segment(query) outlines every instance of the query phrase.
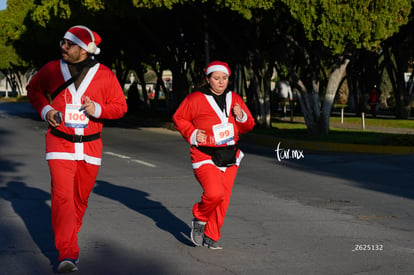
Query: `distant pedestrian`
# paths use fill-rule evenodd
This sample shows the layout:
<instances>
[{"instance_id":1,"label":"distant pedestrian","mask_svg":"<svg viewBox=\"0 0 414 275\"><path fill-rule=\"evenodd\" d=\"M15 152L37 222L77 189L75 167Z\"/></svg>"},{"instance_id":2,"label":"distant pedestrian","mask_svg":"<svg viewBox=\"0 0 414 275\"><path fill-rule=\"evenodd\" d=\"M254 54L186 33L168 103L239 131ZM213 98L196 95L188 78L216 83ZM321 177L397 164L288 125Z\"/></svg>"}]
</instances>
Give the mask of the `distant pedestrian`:
<instances>
[{"instance_id":1,"label":"distant pedestrian","mask_svg":"<svg viewBox=\"0 0 414 275\"><path fill-rule=\"evenodd\" d=\"M132 82L128 90L127 104L128 108L128 113L133 114L137 114L140 110L140 103L141 103L139 91L138 87L138 83L134 81L135 82Z\"/></svg>"},{"instance_id":2,"label":"distant pedestrian","mask_svg":"<svg viewBox=\"0 0 414 275\"><path fill-rule=\"evenodd\" d=\"M186 97L173 116L176 127L188 143L192 145L190 150L194 174L203 189L201 200L193 206L193 215L191 239L196 246L203 246L213 249L223 249L217 242L221 236L221 229L230 200L231 192L240 163L244 154L236 147L240 134L250 131L254 126L254 120L250 112L240 96L228 89L229 78L231 74L230 69L226 63L219 61L214 61L208 65L205 72L207 84Z\"/></svg>"},{"instance_id":3,"label":"distant pedestrian","mask_svg":"<svg viewBox=\"0 0 414 275\"><path fill-rule=\"evenodd\" d=\"M377 110L377 109L379 105L379 100L381 93L380 89L378 88L377 84L374 84L371 89L369 95L369 100L368 102L370 106L371 112L374 118L375 116L376 118Z\"/></svg>"},{"instance_id":4,"label":"distant pedestrian","mask_svg":"<svg viewBox=\"0 0 414 275\"><path fill-rule=\"evenodd\" d=\"M58 251L58 272L70 272L78 270L79 253L78 236L87 206L90 193L95 183L101 161L102 147L101 135L103 124L103 119L119 119L125 114L127 107L123 91L114 73L107 67L95 61L95 55L99 54L100 50L97 46L101 41L100 36L85 26L74 26L67 31L60 43L62 59L49 62L34 76L27 87L29 99L34 108L49 125L46 137L46 158L49 166L51 178L51 201L52 223L56 247Z\"/></svg>"},{"instance_id":5,"label":"distant pedestrian","mask_svg":"<svg viewBox=\"0 0 414 275\"><path fill-rule=\"evenodd\" d=\"M282 115L284 117L286 117L286 102L288 99L292 105L293 99L293 95L291 87L288 81L284 80L282 80L277 83L276 92L276 94L280 103ZM290 106L291 108L293 107L291 106Z\"/></svg>"}]
</instances>

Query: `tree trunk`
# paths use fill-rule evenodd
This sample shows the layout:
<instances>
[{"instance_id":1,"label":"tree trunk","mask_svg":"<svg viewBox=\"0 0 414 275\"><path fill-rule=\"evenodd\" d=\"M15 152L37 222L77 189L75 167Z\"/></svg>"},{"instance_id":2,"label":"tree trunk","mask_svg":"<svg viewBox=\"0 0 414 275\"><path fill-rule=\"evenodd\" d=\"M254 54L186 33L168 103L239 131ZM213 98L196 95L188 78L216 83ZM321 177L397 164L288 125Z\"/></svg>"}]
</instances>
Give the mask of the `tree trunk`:
<instances>
[{"instance_id":1,"label":"tree trunk","mask_svg":"<svg viewBox=\"0 0 414 275\"><path fill-rule=\"evenodd\" d=\"M412 95L410 93L410 87L406 87L404 81L403 76L404 70L398 69L402 66L397 66L395 55L388 47L384 51L384 62L386 62L385 67L388 73L393 88L395 101L396 101L396 117L400 119L408 119L411 111L411 105L413 101Z\"/></svg>"},{"instance_id":2,"label":"tree trunk","mask_svg":"<svg viewBox=\"0 0 414 275\"><path fill-rule=\"evenodd\" d=\"M320 117L320 128L322 134L329 134L329 123L330 115L335 96L347 66L350 60L347 58L337 67L335 67L329 77L327 88L324 100Z\"/></svg>"},{"instance_id":3,"label":"tree trunk","mask_svg":"<svg viewBox=\"0 0 414 275\"><path fill-rule=\"evenodd\" d=\"M140 80L141 89L143 97L144 105L144 107L146 111L150 110L150 105L148 97L148 93L146 88L146 84L144 74L144 70L142 67L138 67L135 71L136 71L138 79Z\"/></svg>"},{"instance_id":4,"label":"tree trunk","mask_svg":"<svg viewBox=\"0 0 414 275\"><path fill-rule=\"evenodd\" d=\"M258 125L266 128L271 127L271 119L270 82L273 70L273 69L272 62L266 62L264 58L259 53L252 59L252 68L249 75L250 77L250 84L253 91L256 97L257 112L256 116Z\"/></svg>"},{"instance_id":5,"label":"tree trunk","mask_svg":"<svg viewBox=\"0 0 414 275\"><path fill-rule=\"evenodd\" d=\"M184 99L187 95L189 91L189 83L185 73L183 73L179 71L173 69L172 71L173 77L173 88L171 97L170 106L168 106L169 110L170 113L174 113Z\"/></svg>"},{"instance_id":6,"label":"tree trunk","mask_svg":"<svg viewBox=\"0 0 414 275\"><path fill-rule=\"evenodd\" d=\"M309 93L304 83L300 79L296 79L295 84L296 88L294 88L304 116L305 123L307 127L309 133L314 134L319 133L318 123L319 119L320 108L319 99L319 90Z\"/></svg>"}]
</instances>

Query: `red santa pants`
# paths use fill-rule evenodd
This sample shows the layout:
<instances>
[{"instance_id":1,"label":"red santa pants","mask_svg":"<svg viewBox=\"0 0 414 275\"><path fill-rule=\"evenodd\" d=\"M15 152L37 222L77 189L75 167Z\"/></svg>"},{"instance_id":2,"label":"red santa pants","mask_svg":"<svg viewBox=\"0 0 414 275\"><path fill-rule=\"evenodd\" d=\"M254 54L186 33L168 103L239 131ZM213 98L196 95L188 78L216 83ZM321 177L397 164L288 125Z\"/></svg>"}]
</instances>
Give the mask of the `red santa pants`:
<instances>
[{"instance_id":1,"label":"red santa pants","mask_svg":"<svg viewBox=\"0 0 414 275\"><path fill-rule=\"evenodd\" d=\"M79 254L78 238L77 234L80 230L82 223L82 219L86 210L90 193L94 186L98 172L100 166L89 164L83 161L59 160L48 160L51 177L51 208L52 224L55 240L55 246L59 253L58 262L66 258L77 259Z\"/></svg>"},{"instance_id":2,"label":"red santa pants","mask_svg":"<svg viewBox=\"0 0 414 275\"><path fill-rule=\"evenodd\" d=\"M201 197L201 202L196 203L193 208L193 214L196 219L202 221L207 222L204 232L205 235L215 241L219 240L221 235L220 230L223 224L226 212L229 205L231 195L231 191L237 174L238 166L234 165L227 168L225 172L222 171L212 164L206 164L194 170L195 176L200 183L203 189L203 193Z\"/></svg>"}]
</instances>

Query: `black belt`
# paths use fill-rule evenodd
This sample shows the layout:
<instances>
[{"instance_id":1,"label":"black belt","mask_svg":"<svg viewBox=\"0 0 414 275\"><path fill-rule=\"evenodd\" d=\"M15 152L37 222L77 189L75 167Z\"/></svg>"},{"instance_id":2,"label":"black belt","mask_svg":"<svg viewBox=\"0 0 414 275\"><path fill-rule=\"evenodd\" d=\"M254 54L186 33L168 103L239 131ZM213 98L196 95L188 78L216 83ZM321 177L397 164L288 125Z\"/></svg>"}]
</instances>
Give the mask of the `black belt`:
<instances>
[{"instance_id":1,"label":"black belt","mask_svg":"<svg viewBox=\"0 0 414 275\"><path fill-rule=\"evenodd\" d=\"M208 155L213 156L213 154L217 151L223 150L227 150L232 151L237 150L237 147L234 145L231 145L227 146L218 147L202 146L192 146L195 148L204 153Z\"/></svg>"},{"instance_id":2,"label":"black belt","mask_svg":"<svg viewBox=\"0 0 414 275\"><path fill-rule=\"evenodd\" d=\"M77 143L88 142L101 138L101 132L96 133L91 135L75 135L68 134L54 128L51 128L50 133L55 136L62 138L69 141L73 143Z\"/></svg>"}]
</instances>

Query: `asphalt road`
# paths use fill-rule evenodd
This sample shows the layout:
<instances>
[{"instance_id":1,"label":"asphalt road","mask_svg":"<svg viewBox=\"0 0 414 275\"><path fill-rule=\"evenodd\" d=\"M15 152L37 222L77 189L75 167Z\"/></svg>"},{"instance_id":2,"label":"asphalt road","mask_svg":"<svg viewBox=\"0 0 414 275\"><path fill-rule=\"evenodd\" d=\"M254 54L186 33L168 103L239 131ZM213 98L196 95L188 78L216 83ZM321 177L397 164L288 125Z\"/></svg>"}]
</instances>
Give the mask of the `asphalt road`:
<instances>
[{"instance_id":1,"label":"asphalt road","mask_svg":"<svg viewBox=\"0 0 414 275\"><path fill-rule=\"evenodd\" d=\"M330 274L414 274L413 209L414 205L413 170L414 156L357 154L353 153L315 153L303 148L286 148L275 139L274 146L254 144L247 138L240 142L245 155L233 191L232 199L222 231L223 251L212 251L202 247L194 247L189 240L192 204L200 199L201 189L193 176L187 145L177 132L163 129L146 128L134 129L110 125L104 128L104 145L103 164L90 200L79 239L81 254L78 274ZM44 154L44 136L47 125L40 120L27 103L0 103L0 274L52 274L56 258L50 222L50 180Z\"/></svg>"}]
</instances>

